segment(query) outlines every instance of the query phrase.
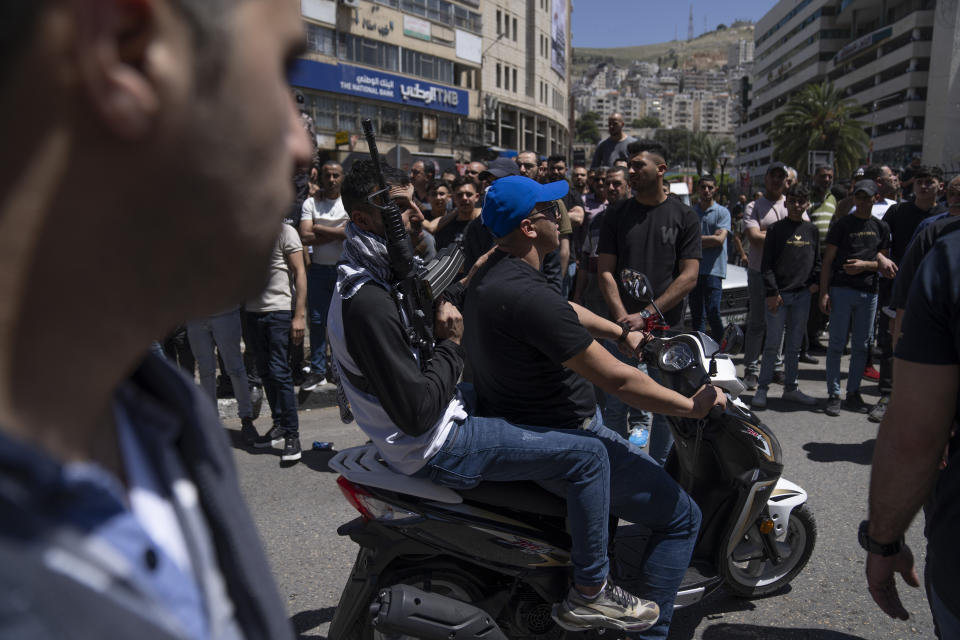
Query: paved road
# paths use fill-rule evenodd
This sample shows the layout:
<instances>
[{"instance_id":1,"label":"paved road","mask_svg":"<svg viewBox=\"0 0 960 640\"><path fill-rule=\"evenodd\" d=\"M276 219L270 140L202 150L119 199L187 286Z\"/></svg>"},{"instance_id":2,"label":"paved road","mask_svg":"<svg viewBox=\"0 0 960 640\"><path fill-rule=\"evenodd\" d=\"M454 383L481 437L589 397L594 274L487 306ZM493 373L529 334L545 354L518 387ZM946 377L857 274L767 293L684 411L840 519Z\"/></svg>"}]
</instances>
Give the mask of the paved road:
<instances>
[{"instance_id":1,"label":"paved road","mask_svg":"<svg viewBox=\"0 0 960 640\"><path fill-rule=\"evenodd\" d=\"M888 619L870 600L863 578L864 556L856 542L856 526L865 515L870 464L877 427L862 416L845 413L836 419L819 412L795 411L779 402L779 387L773 386L764 421L776 431L785 453L785 476L807 489L819 529L818 545L808 565L785 593L750 602L717 592L699 605L676 612L670 639L739 640L748 638L786 640L828 640L933 638L932 623L924 594L907 586L900 589L911 618L907 623ZM335 527L357 516L336 488L336 476L325 468L330 453L305 451L302 464L281 470L277 453L235 450L242 486L263 538L281 592L300 639L325 639L328 627L357 548L349 539L337 537ZM338 450L361 444L366 440L355 425L342 425L336 408L316 408L300 412L303 443L308 449L313 440L333 441ZM822 399L825 395L821 363L820 371L804 365L800 388ZM915 522L908 536L921 566L924 554L920 523ZM867 384L863 390L868 401L876 396L876 384ZM238 435L239 423L234 419L226 421L233 437Z\"/></svg>"}]
</instances>

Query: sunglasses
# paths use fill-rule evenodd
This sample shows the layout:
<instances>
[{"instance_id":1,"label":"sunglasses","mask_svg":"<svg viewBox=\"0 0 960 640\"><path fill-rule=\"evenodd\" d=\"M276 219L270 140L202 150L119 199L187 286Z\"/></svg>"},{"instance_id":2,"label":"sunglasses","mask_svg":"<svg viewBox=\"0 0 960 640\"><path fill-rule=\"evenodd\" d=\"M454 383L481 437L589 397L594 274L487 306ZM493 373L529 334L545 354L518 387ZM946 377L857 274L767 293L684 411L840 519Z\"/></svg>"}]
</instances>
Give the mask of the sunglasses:
<instances>
[{"instance_id":1,"label":"sunglasses","mask_svg":"<svg viewBox=\"0 0 960 640\"><path fill-rule=\"evenodd\" d=\"M543 218L557 223L560 219L560 214L559 207L555 202L549 205L533 211L527 219L534 221L540 218L535 218L535 216L539 215Z\"/></svg>"}]
</instances>

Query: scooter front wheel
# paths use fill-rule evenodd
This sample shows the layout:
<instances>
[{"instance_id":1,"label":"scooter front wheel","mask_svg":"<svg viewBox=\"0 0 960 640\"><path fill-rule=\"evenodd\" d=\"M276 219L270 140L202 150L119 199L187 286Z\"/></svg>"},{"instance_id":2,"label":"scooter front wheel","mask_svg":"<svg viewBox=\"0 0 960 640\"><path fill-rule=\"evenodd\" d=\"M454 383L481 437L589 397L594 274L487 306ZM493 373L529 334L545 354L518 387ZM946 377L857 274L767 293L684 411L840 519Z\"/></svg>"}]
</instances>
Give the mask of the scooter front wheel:
<instances>
[{"instance_id":1,"label":"scooter front wheel","mask_svg":"<svg viewBox=\"0 0 960 640\"><path fill-rule=\"evenodd\" d=\"M760 534L756 527L752 527L748 539L743 542L748 548L752 547L756 550L753 554L739 555L736 550L732 556L728 556L720 566L724 584L732 593L740 597L753 598L773 593L788 584L805 566L811 555L816 542L817 528L814 516L804 503L791 510L785 542L777 543L782 559L779 564L773 564L757 538Z\"/></svg>"}]
</instances>

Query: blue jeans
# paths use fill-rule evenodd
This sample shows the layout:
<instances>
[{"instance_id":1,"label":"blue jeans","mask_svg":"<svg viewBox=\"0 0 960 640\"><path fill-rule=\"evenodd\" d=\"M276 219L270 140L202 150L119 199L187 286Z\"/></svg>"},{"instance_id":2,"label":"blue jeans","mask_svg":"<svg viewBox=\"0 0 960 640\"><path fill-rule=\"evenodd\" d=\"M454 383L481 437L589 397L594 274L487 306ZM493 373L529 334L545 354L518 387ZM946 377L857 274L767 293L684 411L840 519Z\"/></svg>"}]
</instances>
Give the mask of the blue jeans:
<instances>
[{"instance_id":1,"label":"blue jeans","mask_svg":"<svg viewBox=\"0 0 960 640\"><path fill-rule=\"evenodd\" d=\"M748 316L744 348L744 367L745 375L750 373L759 374L760 366L759 360L764 340L766 326L765 315L766 311L765 300L765 289L761 273L752 269L748 269L748 287L749 301Z\"/></svg>"},{"instance_id":2,"label":"blue jeans","mask_svg":"<svg viewBox=\"0 0 960 640\"><path fill-rule=\"evenodd\" d=\"M600 391L605 397L602 413L604 424L624 438L629 438L629 432L640 427L650 430L653 422L653 414L647 411L631 407L614 395ZM615 357L622 362L638 367L643 372L647 373L646 364L637 364L637 361L622 354L614 341L606 340L600 340L601 344Z\"/></svg>"},{"instance_id":3,"label":"blue jeans","mask_svg":"<svg viewBox=\"0 0 960 640\"><path fill-rule=\"evenodd\" d=\"M799 358L799 354L805 333L810 301L810 291L804 290L782 293L783 304L773 313L766 311L766 334L761 371L759 377L759 388L768 388L773 378L777 356L780 349L780 336L784 335L784 328L786 328L786 336L784 341L785 363L785 390L792 390L797 387Z\"/></svg>"},{"instance_id":4,"label":"blue jeans","mask_svg":"<svg viewBox=\"0 0 960 640\"><path fill-rule=\"evenodd\" d=\"M299 427L296 397L288 358L292 316L291 311L275 311L263 313L250 312L248 316L250 334L254 341L256 364L271 411L273 425L282 428L288 436L295 437L299 435Z\"/></svg>"},{"instance_id":5,"label":"blue jeans","mask_svg":"<svg viewBox=\"0 0 960 640\"><path fill-rule=\"evenodd\" d=\"M877 294L846 287L831 287L829 292L831 308L829 327L829 340L826 361L827 392L831 395L840 395L840 361L849 328L851 335L851 353L847 383L847 393L858 392L867 360L868 346L872 338L877 304Z\"/></svg>"},{"instance_id":6,"label":"blue jeans","mask_svg":"<svg viewBox=\"0 0 960 640\"><path fill-rule=\"evenodd\" d=\"M610 512L620 518L651 529L640 583L631 589L640 597L656 601L660 608L660 617L656 625L636 637L647 639L667 639L675 597L693 553L701 520L700 509L693 500L656 461L606 427L598 415L588 429L599 438L606 448L610 466Z\"/></svg>"},{"instance_id":7,"label":"blue jeans","mask_svg":"<svg viewBox=\"0 0 960 640\"><path fill-rule=\"evenodd\" d=\"M720 310L723 278L714 275L699 274L696 286L689 293L692 326L694 330L706 333L705 327L709 321L711 337L719 341L724 331Z\"/></svg>"},{"instance_id":8,"label":"blue jeans","mask_svg":"<svg viewBox=\"0 0 960 640\"><path fill-rule=\"evenodd\" d=\"M465 421L454 425L443 446L415 475L458 490L473 488L482 481L562 481L568 509L568 520L572 542L571 556L576 583L585 586L602 584L609 571L607 551L610 492L610 467L604 445L589 431L516 426L502 419L469 416Z\"/></svg>"},{"instance_id":9,"label":"blue jeans","mask_svg":"<svg viewBox=\"0 0 960 640\"><path fill-rule=\"evenodd\" d=\"M327 376L327 366L325 354L327 342L326 333L327 317L337 278L335 265L311 264L307 273L308 315L311 353L310 361L311 373Z\"/></svg>"}]
</instances>

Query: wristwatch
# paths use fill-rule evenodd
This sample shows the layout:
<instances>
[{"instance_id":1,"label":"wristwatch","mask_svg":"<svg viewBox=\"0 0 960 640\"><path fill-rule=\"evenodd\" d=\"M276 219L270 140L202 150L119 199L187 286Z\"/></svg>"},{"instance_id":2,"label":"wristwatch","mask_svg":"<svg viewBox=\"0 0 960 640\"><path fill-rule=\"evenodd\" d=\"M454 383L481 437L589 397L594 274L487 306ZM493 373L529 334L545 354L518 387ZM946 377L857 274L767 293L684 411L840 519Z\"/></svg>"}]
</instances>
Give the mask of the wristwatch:
<instances>
[{"instance_id":1,"label":"wristwatch","mask_svg":"<svg viewBox=\"0 0 960 640\"><path fill-rule=\"evenodd\" d=\"M622 331L621 335L617 339L618 342L622 342L625 341L628 335L632 329L631 328L628 322L624 321L618 324L621 327Z\"/></svg>"},{"instance_id":2,"label":"wristwatch","mask_svg":"<svg viewBox=\"0 0 960 640\"><path fill-rule=\"evenodd\" d=\"M904 537L902 536L896 541L889 543L880 543L872 539L868 534L869 520L864 520L859 524L858 536L858 540L861 547L865 550L871 553L877 554L883 557L889 557L897 554L900 552L904 542Z\"/></svg>"},{"instance_id":3,"label":"wristwatch","mask_svg":"<svg viewBox=\"0 0 960 640\"><path fill-rule=\"evenodd\" d=\"M644 308L640 313L641 317L645 320L649 318L652 314L648 309Z\"/></svg>"}]
</instances>

